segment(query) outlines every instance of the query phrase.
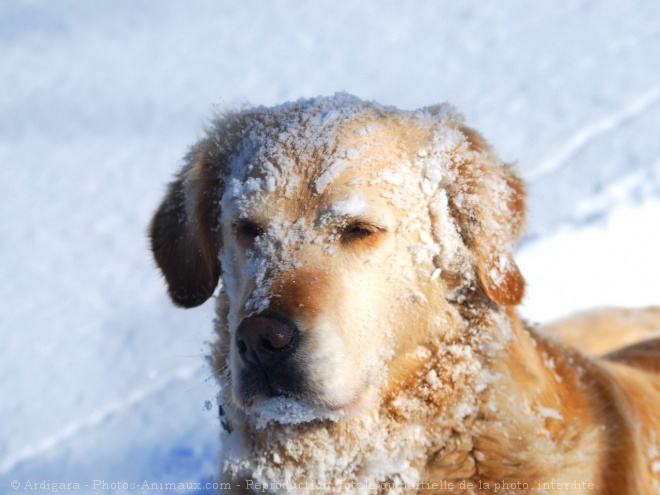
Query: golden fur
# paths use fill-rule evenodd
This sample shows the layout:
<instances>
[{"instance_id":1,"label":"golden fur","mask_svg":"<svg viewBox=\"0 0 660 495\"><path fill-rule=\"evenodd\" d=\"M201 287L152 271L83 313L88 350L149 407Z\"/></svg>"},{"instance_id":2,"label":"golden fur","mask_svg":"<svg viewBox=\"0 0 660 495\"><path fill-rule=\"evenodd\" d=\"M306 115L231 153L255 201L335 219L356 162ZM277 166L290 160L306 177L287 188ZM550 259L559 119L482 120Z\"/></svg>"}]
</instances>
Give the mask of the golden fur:
<instances>
[{"instance_id":1,"label":"golden fur","mask_svg":"<svg viewBox=\"0 0 660 495\"><path fill-rule=\"evenodd\" d=\"M590 351L609 351L605 358L592 357L522 322L513 309L523 298L524 280L513 259L513 250L524 224L524 190L512 168L498 159L486 141L446 105L406 112L341 95L259 109L219 116L207 137L196 144L151 224L152 249L176 304L193 307L210 297L222 276L223 286L216 299L218 340L214 347L214 365L222 387L223 477L235 493L269 492L274 493L582 493L609 495L660 493L660 340L654 340L614 352L610 346L599 347L590 336L579 338L572 332L609 331L601 318L555 326L553 331ZM238 350L237 328L256 315L285 314L302 339L292 360L294 386L260 374L252 382ZM283 386L280 397L267 391ZM272 404L285 407L272 416Z\"/></svg>"},{"instance_id":2,"label":"golden fur","mask_svg":"<svg viewBox=\"0 0 660 495\"><path fill-rule=\"evenodd\" d=\"M559 336L562 341L579 348L589 353L599 355L643 341L660 337L660 307L632 308L605 308L582 312L542 326L545 332Z\"/></svg>"}]
</instances>

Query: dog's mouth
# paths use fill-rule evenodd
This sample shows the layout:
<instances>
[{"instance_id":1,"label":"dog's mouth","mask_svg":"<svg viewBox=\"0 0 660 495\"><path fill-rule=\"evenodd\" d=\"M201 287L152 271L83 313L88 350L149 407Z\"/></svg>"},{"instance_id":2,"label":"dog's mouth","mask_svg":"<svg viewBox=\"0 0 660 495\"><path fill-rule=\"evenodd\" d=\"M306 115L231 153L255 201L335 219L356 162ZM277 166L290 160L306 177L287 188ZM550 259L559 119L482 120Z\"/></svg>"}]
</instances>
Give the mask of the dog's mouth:
<instances>
[{"instance_id":1,"label":"dog's mouth","mask_svg":"<svg viewBox=\"0 0 660 495\"><path fill-rule=\"evenodd\" d=\"M358 395L348 402L341 404L335 404L317 400L313 402L286 394L276 395L269 397L261 397L257 400L253 400L253 404L248 411L248 416L253 418L257 427L263 427L272 421L282 424L297 424L328 420L334 422L346 417L350 417L355 411L360 409L365 394Z\"/></svg>"},{"instance_id":2,"label":"dog's mouth","mask_svg":"<svg viewBox=\"0 0 660 495\"><path fill-rule=\"evenodd\" d=\"M248 367L240 366L231 379L233 402L244 412L257 418L259 424L273 420L283 424L304 423L316 420L337 420L343 417L350 417L369 406L374 401L373 392L377 389L376 385L365 377L358 383L337 389L336 384L327 391L309 370L310 365L293 358L284 365L273 367L252 366Z\"/></svg>"},{"instance_id":3,"label":"dog's mouth","mask_svg":"<svg viewBox=\"0 0 660 495\"><path fill-rule=\"evenodd\" d=\"M295 424L306 423L319 420L324 420L337 421L344 415L341 410L336 411L310 404L299 399L285 396L275 396L260 402L257 406L253 408L249 414L256 420L257 427L265 426L268 422L273 421L282 424Z\"/></svg>"},{"instance_id":4,"label":"dog's mouth","mask_svg":"<svg viewBox=\"0 0 660 495\"><path fill-rule=\"evenodd\" d=\"M335 421L342 417L349 416L355 411L360 409L368 393L369 386L365 383L359 388L359 392L348 397L344 400L329 400L306 384L304 379L284 379L281 375L262 373L256 373L252 370L243 369L239 374L239 379L234 389L234 398L238 406L248 414L254 416L262 423L271 420L284 424L300 423L328 419ZM298 373L286 373L290 377Z\"/></svg>"},{"instance_id":5,"label":"dog's mouth","mask_svg":"<svg viewBox=\"0 0 660 495\"><path fill-rule=\"evenodd\" d=\"M356 370L346 370L347 364L336 355L342 350L337 343L327 338L321 343L313 339L319 332L302 331L291 317L281 312L268 311L242 319L233 335L233 345L230 351L233 356L232 374L231 378L233 402L247 414L253 414L283 423L300 423L316 419L335 418L360 410L371 388L366 376L356 380ZM333 345L336 352L329 352Z\"/></svg>"},{"instance_id":6,"label":"dog's mouth","mask_svg":"<svg viewBox=\"0 0 660 495\"><path fill-rule=\"evenodd\" d=\"M305 371L295 360L291 359L284 363L280 363L276 366L266 366L257 361L248 365L244 363L240 365L237 373L233 378L233 384L234 396L240 407L246 411L252 410L265 401L272 399L292 400L310 404L315 404L319 402L316 395L308 384Z\"/></svg>"}]
</instances>

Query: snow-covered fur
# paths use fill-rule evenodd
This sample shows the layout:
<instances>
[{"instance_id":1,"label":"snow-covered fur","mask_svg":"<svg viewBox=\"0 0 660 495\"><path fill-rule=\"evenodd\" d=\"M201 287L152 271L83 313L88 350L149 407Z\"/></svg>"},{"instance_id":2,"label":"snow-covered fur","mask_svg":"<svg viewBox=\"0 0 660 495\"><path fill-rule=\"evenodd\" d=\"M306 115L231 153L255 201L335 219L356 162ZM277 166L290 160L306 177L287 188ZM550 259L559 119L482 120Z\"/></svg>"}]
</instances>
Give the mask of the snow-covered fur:
<instances>
[{"instance_id":1,"label":"snow-covered fur","mask_svg":"<svg viewBox=\"0 0 660 495\"><path fill-rule=\"evenodd\" d=\"M210 297L221 279L217 303L217 335L212 357L222 389L220 396L223 428L222 478L237 493L540 493L646 494L660 491L660 380L658 376L658 341L612 355L609 360L589 358L574 349L547 338L520 321L513 309L523 298L524 280L511 254L524 223L524 188L510 165L502 162L480 135L468 127L451 106L441 105L407 112L340 94L267 108L255 108L217 116L206 137L196 144L153 220L151 234L154 255L167 280L171 297L179 306L196 306Z\"/></svg>"}]
</instances>

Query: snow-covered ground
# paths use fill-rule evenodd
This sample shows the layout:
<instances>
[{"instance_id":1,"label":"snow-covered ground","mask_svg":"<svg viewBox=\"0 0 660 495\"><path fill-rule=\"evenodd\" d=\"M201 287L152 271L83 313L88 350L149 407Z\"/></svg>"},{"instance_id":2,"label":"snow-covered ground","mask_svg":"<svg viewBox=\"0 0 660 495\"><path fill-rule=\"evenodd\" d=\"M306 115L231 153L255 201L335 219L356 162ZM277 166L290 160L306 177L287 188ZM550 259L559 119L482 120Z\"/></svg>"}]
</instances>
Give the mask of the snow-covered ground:
<instances>
[{"instance_id":1,"label":"snow-covered ground","mask_svg":"<svg viewBox=\"0 0 660 495\"><path fill-rule=\"evenodd\" d=\"M195 482L214 478L219 445L213 398L216 390L205 361L212 322L212 303L188 312L171 307L146 245L145 228L170 176L178 169L186 149L201 133L213 105L272 104L295 98L342 91L408 109L446 100L456 104L506 159L516 161L529 186L530 223L518 257L530 287L522 312L532 320L547 321L574 310L606 304L646 305L660 302L660 130L660 4L655 0L464 1L340 2L336 0L257 2L97 0L0 2L0 188L0 336L0 493L12 492L12 483L51 483L36 492L51 493L53 483L80 483L83 493L97 486L106 493L139 493L123 483ZM182 493L205 493L211 490L183 489Z\"/></svg>"}]
</instances>

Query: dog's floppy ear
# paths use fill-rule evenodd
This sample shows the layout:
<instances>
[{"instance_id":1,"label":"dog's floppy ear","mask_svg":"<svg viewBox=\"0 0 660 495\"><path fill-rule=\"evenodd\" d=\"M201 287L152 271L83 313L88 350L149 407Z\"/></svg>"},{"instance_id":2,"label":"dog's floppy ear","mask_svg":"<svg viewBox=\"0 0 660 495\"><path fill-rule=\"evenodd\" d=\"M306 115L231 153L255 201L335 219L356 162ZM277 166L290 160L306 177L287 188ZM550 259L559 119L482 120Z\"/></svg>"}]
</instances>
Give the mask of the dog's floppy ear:
<instances>
[{"instance_id":1,"label":"dog's floppy ear","mask_svg":"<svg viewBox=\"0 0 660 495\"><path fill-rule=\"evenodd\" d=\"M470 128L462 126L458 129L465 136L467 148L464 156L454 162L455 178L449 200L464 240L475 256L476 274L487 297L497 305L510 306L520 303L524 294L525 282L513 258L513 250L523 228L525 217L524 192L522 182L514 173L509 165L497 158L488 144L478 133Z\"/></svg>"},{"instance_id":2,"label":"dog's floppy ear","mask_svg":"<svg viewBox=\"0 0 660 495\"><path fill-rule=\"evenodd\" d=\"M220 179L211 164L211 140L201 140L189 153L186 165L175 181L170 184L165 198L153 217L150 227L151 248L157 264L164 275L168 286L169 294L174 303L183 307L192 307L200 305L211 296L218 282L221 272L220 263L218 258L220 243L217 227L219 212Z\"/></svg>"}]
</instances>

